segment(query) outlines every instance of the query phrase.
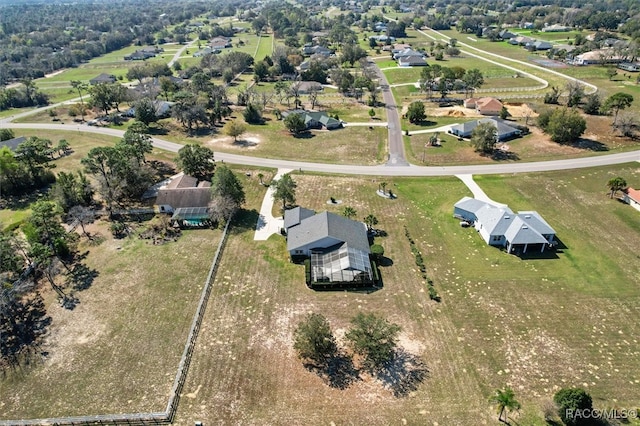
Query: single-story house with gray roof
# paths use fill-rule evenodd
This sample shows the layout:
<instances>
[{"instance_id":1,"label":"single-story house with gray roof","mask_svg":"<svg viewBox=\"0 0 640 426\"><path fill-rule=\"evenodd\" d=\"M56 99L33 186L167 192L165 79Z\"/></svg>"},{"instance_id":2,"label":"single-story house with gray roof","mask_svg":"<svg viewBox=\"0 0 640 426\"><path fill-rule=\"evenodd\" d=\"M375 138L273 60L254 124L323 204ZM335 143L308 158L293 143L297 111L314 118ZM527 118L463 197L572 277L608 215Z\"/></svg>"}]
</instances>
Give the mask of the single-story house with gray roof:
<instances>
[{"instance_id":1,"label":"single-story house with gray roof","mask_svg":"<svg viewBox=\"0 0 640 426\"><path fill-rule=\"evenodd\" d=\"M473 130L480 124L485 123L489 123L495 126L497 130L497 137L498 141L503 141L517 137L521 135L521 130L511 126L501 119L485 118L459 124L451 127L449 132L454 135L463 138L467 138L471 137Z\"/></svg>"},{"instance_id":2,"label":"single-story house with gray roof","mask_svg":"<svg viewBox=\"0 0 640 426\"><path fill-rule=\"evenodd\" d=\"M473 223L475 228L488 245L505 247L508 253L517 252L525 253L529 250L540 248L541 252L554 244L555 230L544 220L540 214L534 211L521 211L516 214L506 206L497 206L486 202L468 197L464 197L454 205L454 217Z\"/></svg>"},{"instance_id":3,"label":"single-story house with gray roof","mask_svg":"<svg viewBox=\"0 0 640 426\"><path fill-rule=\"evenodd\" d=\"M285 118L291 114L299 114L303 116L307 129L313 129L324 128L328 130L333 130L342 127L342 123L338 120L329 116L326 112L318 111L310 111L299 109L285 111L281 114Z\"/></svg>"},{"instance_id":4,"label":"single-story house with gray roof","mask_svg":"<svg viewBox=\"0 0 640 426\"><path fill-rule=\"evenodd\" d=\"M21 143L25 142L27 138L23 136L19 136L21 137L18 137L2 141L0 141L0 148L4 147L8 147L13 153Z\"/></svg>"},{"instance_id":5,"label":"single-story house with gray roof","mask_svg":"<svg viewBox=\"0 0 640 426\"><path fill-rule=\"evenodd\" d=\"M115 75L108 74L104 73L102 73L97 76L89 80L90 85L102 84L102 83L106 84L115 83L117 79Z\"/></svg>"},{"instance_id":6,"label":"single-story house with gray roof","mask_svg":"<svg viewBox=\"0 0 640 426\"><path fill-rule=\"evenodd\" d=\"M318 285L372 284L374 279L372 265L369 257L370 251L366 225L339 215L327 212L316 213L311 210L298 207L290 210L286 210L284 216L285 230L287 241L287 248L293 260L310 259L309 268L309 282L311 286Z\"/></svg>"}]
</instances>

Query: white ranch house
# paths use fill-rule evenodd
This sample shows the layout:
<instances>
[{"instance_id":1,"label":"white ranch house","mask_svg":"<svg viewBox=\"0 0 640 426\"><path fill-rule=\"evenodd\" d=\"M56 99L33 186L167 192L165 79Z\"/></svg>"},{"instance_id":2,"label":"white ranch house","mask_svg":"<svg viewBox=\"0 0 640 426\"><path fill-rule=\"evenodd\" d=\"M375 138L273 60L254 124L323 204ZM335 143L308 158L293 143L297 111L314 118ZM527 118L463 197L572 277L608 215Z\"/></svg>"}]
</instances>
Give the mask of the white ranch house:
<instances>
[{"instance_id":1,"label":"white ranch house","mask_svg":"<svg viewBox=\"0 0 640 426\"><path fill-rule=\"evenodd\" d=\"M506 249L508 253L520 253L524 254L528 251L537 250L541 252L553 246L556 231L535 211L521 211L516 214L512 210L505 206L500 207L474 198L464 197L454 205L454 217L464 220L472 224L488 245L502 247Z\"/></svg>"}]
</instances>

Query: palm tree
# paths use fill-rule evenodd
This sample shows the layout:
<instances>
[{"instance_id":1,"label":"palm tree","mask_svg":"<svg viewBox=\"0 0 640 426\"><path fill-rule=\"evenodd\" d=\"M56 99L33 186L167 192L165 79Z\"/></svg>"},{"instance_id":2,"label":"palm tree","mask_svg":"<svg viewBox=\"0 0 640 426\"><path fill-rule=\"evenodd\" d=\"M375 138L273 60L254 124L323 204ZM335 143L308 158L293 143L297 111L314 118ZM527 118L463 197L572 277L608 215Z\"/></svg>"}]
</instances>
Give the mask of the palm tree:
<instances>
[{"instance_id":1,"label":"palm tree","mask_svg":"<svg viewBox=\"0 0 640 426\"><path fill-rule=\"evenodd\" d=\"M625 189L627 187L627 183L625 179L621 177L617 177L610 179L607 183L608 188L609 186L610 192L610 198L613 198L617 192L617 191Z\"/></svg>"},{"instance_id":2,"label":"palm tree","mask_svg":"<svg viewBox=\"0 0 640 426\"><path fill-rule=\"evenodd\" d=\"M381 190L382 188L382 193L385 193L387 184L387 182L381 182L380 185Z\"/></svg>"},{"instance_id":3,"label":"palm tree","mask_svg":"<svg viewBox=\"0 0 640 426\"><path fill-rule=\"evenodd\" d=\"M496 389L495 395L490 398L490 402L491 402L497 405L498 419L502 422L507 423L508 415L509 411L519 410L521 406L519 402L515 399L515 395L513 391L510 387L506 387L504 390Z\"/></svg>"},{"instance_id":4,"label":"palm tree","mask_svg":"<svg viewBox=\"0 0 640 426\"><path fill-rule=\"evenodd\" d=\"M81 104L80 113L81 111L81 118L84 123L84 112L85 112L83 99L82 96L82 91L87 89L85 88L87 88L86 84L78 80L74 80L70 81L72 88L76 89L79 95Z\"/></svg>"},{"instance_id":5,"label":"palm tree","mask_svg":"<svg viewBox=\"0 0 640 426\"><path fill-rule=\"evenodd\" d=\"M353 207L349 206L344 207L344 208L342 213L346 218L351 219L357 215L357 214L356 210Z\"/></svg>"},{"instance_id":6,"label":"palm tree","mask_svg":"<svg viewBox=\"0 0 640 426\"><path fill-rule=\"evenodd\" d=\"M371 231L376 224L378 224L378 219L372 214L368 214L364 219L365 224L367 225L368 231Z\"/></svg>"}]
</instances>

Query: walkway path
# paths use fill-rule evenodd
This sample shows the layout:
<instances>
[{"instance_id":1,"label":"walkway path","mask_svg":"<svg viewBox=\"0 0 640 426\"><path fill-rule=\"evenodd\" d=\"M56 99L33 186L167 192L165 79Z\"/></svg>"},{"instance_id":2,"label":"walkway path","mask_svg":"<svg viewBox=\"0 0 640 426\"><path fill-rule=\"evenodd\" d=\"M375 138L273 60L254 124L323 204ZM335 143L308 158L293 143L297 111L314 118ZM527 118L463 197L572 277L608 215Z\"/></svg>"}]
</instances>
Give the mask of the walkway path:
<instances>
[{"instance_id":1,"label":"walkway path","mask_svg":"<svg viewBox=\"0 0 640 426\"><path fill-rule=\"evenodd\" d=\"M273 197L274 189L271 185L266 192L262 203L254 237L254 240L261 241L267 240L272 234L278 234L284 225L284 221L282 217L276 218L272 215L272 212L274 201ZM273 180L279 180L283 175L292 171L291 169L279 169Z\"/></svg>"},{"instance_id":2,"label":"walkway path","mask_svg":"<svg viewBox=\"0 0 640 426\"><path fill-rule=\"evenodd\" d=\"M354 122L346 123L348 122L343 122L343 126L346 127L387 127L388 123L387 122L379 121L372 121L370 122Z\"/></svg>"},{"instance_id":3,"label":"walkway path","mask_svg":"<svg viewBox=\"0 0 640 426\"><path fill-rule=\"evenodd\" d=\"M507 205L500 203L496 202L488 197L486 194L473 179L473 175L469 174L460 174L455 176L462 181L469 189L473 194L474 198L491 204L497 207L507 207Z\"/></svg>"},{"instance_id":4,"label":"walkway path","mask_svg":"<svg viewBox=\"0 0 640 426\"><path fill-rule=\"evenodd\" d=\"M447 125L446 125L435 128L421 130L409 131L409 135L422 134L441 132L444 133L448 133L450 129L454 126L459 125L459 123L455 123Z\"/></svg>"}]
</instances>

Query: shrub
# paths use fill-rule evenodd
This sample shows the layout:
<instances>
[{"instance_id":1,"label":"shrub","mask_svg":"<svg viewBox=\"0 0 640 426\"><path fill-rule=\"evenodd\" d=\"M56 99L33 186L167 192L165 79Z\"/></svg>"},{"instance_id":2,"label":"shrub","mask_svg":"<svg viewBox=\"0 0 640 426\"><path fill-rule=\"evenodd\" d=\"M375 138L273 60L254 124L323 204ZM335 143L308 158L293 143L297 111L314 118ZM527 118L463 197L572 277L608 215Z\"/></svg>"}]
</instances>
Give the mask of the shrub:
<instances>
[{"instance_id":1,"label":"shrub","mask_svg":"<svg viewBox=\"0 0 640 426\"><path fill-rule=\"evenodd\" d=\"M561 419L566 425L575 426L587 424L591 420L570 415L571 413L575 413L575 410L587 410L592 409L592 398L584 389L578 388L563 388L554 395L554 401L558 406L558 413Z\"/></svg>"}]
</instances>

